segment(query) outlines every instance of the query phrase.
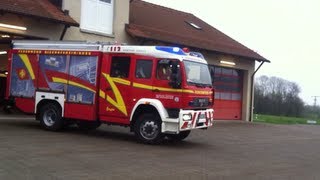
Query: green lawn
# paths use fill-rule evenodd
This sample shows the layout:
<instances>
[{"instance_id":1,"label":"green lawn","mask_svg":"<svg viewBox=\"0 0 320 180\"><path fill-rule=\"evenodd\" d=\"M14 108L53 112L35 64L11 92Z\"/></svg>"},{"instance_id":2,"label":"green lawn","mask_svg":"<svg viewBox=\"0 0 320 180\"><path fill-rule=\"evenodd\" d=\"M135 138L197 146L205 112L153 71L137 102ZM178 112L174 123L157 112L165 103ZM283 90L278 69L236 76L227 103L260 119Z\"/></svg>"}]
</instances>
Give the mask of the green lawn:
<instances>
[{"instance_id":1,"label":"green lawn","mask_svg":"<svg viewBox=\"0 0 320 180\"><path fill-rule=\"evenodd\" d=\"M320 120L319 119L303 118L290 117L280 116L266 115L258 114L254 114L254 120L252 121L257 122L273 123L276 124L311 124L306 122L309 120L313 120L317 121L317 124L320 124Z\"/></svg>"}]
</instances>

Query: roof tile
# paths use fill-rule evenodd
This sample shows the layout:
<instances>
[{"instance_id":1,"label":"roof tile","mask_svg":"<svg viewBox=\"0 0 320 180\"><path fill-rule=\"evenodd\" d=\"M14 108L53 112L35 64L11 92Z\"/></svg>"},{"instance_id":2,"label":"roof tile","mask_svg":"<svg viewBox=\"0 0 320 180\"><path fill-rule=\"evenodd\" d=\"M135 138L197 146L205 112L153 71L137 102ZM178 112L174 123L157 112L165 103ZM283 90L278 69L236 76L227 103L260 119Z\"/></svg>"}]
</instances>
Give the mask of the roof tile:
<instances>
[{"instance_id":1,"label":"roof tile","mask_svg":"<svg viewBox=\"0 0 320 180\"><path fill-rule=\"evenodd\" d=\"M220 31L198 18L192 14L157 5L139 0L135 0L130 3L130 12L129 23L126 27L126 31L133 36L137 37L150 39L193 47L207 50L217 52L234 55L256 60L269 62L268 60ZM191 26L189 22L193 23L201 28L200 30Z\"/></svg>"}]
</instances>

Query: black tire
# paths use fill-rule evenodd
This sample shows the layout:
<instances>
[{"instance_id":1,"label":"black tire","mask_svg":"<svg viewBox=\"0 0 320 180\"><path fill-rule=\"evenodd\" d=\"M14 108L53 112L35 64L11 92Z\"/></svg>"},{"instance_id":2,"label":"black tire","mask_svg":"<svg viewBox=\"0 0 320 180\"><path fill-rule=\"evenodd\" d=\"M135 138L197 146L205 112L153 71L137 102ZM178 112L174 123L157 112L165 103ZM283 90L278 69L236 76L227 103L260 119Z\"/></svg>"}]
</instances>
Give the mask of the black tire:
<instances>
[{"instance_id":1,"label":"black tire","mask_svg":"<svg viewBox=\"0 0 320 180\"><path fill-rule=\"evenodd\" d=\"M190 130L188 131L182 131L178 134L169 134L166 136L170 139L168 140L175 141L181 141L188 137L191 131Z\"/></svg>"},{"instance_id":2,"label":"black tire","mask_svg":"<svg viewBox=\"0 0 320 180\"><path fill-rule=\"evenodd\" d=\"M7 114L12 114L12 108L6 105L3 107L3 112L5 112Z\"/></svg>"},{"instance_id":3,"label":"black tire","mask_svg":"<svg viewBox=\"0 0 320 180\"><path fill-rule=\"evenodd\" d=\"M96 128L100 127L101 123L96 121L95 122L83 121L79 121L76 123L80 130L86 131L98 129Z\"/></svg>"},{"instance_id":4,"label":"black tire","mask_svg":"<svg viewBox=\"0 0 320 180\"><path fill-rule=\"evenodd\" d=\"M62 117L61 108L55 103L48 103L41 107L40 110L39 115L40 123L42 127L48 130L54 131L58 131L62 129L64 124L64 121Z\"/></svg>"},{"instance_id":5,"label":"black tire","mask_svg":"<svg viewBox=\"0 0 320 180\"><path fill-rule=\"evenodd\" d=\"M146 113L148 114L143 114L139 116L134 125L134 132L137 139L139 141L146 144L156 144L160 143L163 140L164 136L162 132L161 134L161 120L159 116L151 113Z\"/></svg>"}]
</instances>

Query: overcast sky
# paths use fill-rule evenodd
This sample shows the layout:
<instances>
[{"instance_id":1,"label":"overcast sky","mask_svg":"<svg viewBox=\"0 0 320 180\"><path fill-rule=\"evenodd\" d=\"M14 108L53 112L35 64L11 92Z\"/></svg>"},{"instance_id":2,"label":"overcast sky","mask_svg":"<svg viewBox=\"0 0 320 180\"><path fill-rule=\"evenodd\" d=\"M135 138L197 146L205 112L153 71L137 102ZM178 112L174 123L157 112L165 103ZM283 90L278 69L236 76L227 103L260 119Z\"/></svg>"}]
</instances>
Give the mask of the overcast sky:
<instances>
[{"instance_id":1,"label":"overcast sky","mask_svg":"<svg viewBox=\"0 0 320 180\"><path fill-rule=\"evenodd\" d=\"M190 0L144 0L146 1L186 12L191 13L253 50L271 61L271 63L264 64L257 74L257 76L265 75L280 77L290 81L293 81L299 84L302 90L301 96L306 103L313 104L313 98L310 96L320 96L320 1L318 0L221 0L200 0L196 1ZM318 106L320 103L320 97L318 99Z\"/></svg>"}]
</instances>

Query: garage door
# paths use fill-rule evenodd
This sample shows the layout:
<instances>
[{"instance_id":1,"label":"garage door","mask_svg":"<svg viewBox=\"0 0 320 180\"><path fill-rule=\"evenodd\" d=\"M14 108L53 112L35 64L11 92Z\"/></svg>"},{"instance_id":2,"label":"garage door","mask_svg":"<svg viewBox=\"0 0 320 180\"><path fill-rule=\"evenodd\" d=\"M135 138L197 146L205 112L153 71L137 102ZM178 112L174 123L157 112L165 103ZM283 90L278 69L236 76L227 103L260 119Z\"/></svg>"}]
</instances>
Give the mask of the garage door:
<instances>
[{"instance_id":1,"label":"garage door","mask_svg":"<svg viewBox=\"0 0 320 180\"><path fill-rule=\"evenodd\" d=\"M214 117L215 119L226 120L241 120L242 99L243 75L243 71L234 69L215 66L210 66L210 69L213 81L213 85L215 89L215 98L214 111L215 109Z\"/></svg>"}]
</instances>

